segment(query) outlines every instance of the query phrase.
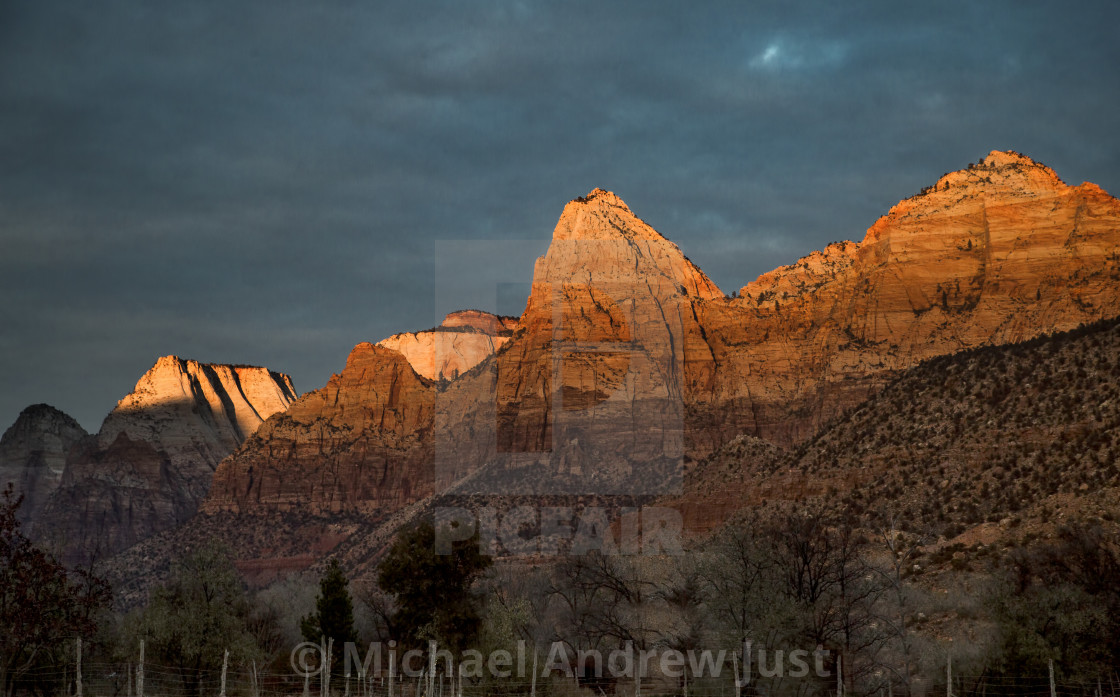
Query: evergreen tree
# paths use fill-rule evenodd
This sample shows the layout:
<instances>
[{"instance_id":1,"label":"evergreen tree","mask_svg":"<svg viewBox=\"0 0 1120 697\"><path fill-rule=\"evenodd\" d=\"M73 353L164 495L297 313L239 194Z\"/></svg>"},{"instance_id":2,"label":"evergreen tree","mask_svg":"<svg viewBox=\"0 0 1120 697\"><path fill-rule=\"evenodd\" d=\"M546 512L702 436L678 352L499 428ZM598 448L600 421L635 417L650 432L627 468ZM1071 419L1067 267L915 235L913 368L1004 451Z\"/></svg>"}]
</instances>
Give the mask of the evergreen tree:
<instances>
[{"instance_id":1,"label":"evergreen tree","mask_svg":"<svg viewBox=\"0 0 1120 697\"><path fill-rule=\"evenodd\" d=\"M474 580L492 564L492 559L479 553L478 536L453 542L450 554L437 554L435 530L432 521L424 521L417 526L400 534L379 567L378 582L381 589L393 595L398 607L389 619L390 630L406 645L421 646L431 639L453 652L463 650L477 639L481 620L478 599L470 592Z\"/></svg>"},{"instance_id":2,"label":"evergreen tree","mask_svg":"<svg viewBox=\"0 0 1120 697\"><path fill-rule=\"evenodd\" d=\"M316 643L330 639L334 640L334 649L333 656L336 662L343 656L345 643L357 641L353 617L353 605L348 586L349 582L343 572L337 559L331 559L320 581L320 592L316 599L316 612L301 619L301 631L305 640Z\"/></svg>"}]
</instances>

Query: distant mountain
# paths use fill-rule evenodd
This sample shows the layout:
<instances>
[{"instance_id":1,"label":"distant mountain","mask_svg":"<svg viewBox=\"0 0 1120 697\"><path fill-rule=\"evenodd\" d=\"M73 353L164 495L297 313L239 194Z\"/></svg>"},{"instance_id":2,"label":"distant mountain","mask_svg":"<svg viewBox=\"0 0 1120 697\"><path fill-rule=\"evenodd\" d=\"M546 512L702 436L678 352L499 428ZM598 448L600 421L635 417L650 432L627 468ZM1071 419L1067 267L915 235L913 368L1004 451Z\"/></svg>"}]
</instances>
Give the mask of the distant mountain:
<instances>
[{"instance_id":1,"label":"distant mountain","mask_svg":"<svg viewBox=\"0 0 1120 697\"><path fill-rule=\"evenodd\" d=\"M50 496L59 486L63 477L67 455L73 446L88 437L88 433L70 416L46 404L37 404L25 408L0 439L0 488L11 482L16 493L24 497L18 515L22 521L34 520Z\"/></svg>"},{"instance_id":2,"label":"distant mountain","mask_svg":"<svg viewBox=\"0 0 1120 697\"><path fill-rule=\"evenodd\" d=\"M118 402L95 436L89 436L67 416L43 405L25 410L0 445L1 470L29 499L24 513L31 535L62 551L67 560L110 554L191 517L210 486L214 468L268 417L286 408L296 397L289 377L263 368L202 363L166 355L141 377L134 390Z\"/></svg>"}]
</instances>

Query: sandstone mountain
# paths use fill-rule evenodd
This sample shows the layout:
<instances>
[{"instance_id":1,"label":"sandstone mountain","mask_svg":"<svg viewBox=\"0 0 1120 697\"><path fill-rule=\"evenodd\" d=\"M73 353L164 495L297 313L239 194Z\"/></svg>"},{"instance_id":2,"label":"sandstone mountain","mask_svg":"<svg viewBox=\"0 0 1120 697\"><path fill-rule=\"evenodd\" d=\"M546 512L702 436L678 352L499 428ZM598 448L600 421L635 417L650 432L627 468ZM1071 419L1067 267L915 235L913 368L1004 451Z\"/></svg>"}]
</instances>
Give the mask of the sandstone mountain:
<instances>
[{"instance_id":1,"label":"sandstone mountain","mask_svg":"<svg viewBox=\"0 0 1120 697\"><path fill-rule=\"evenodd\" d=\"M946 175L928 190L897 205L870 228L862 241L836 244L745 285L736 297L726 297L678 248L638 218L615 194L597 189L565 206L547 254L537 261L529 304L508 342L446 386L424 379L399 352L364 344L355 349L342 374L267 423L218 469L206 510L389 511L454 486L457 493L660 495L679 491L685 476L710 454L741 434L789 447L801 442L834 417L869 397L903 370L933 356L1024 339L1120 314L1120 203L1091 183L1068 187L1050 169L1016 153L994 152L969 169Z\"/></svg>"},{"instance_id":2,"label":"sandstone mountain","mask_svg":"<svg viewBox=\"0 0 1120 697\"><path fill-rule=\"evenodd\" d=\"M16 421L0 438L0 488L12 483L15 495L22 495L24 499L18 513L21 520L27 521L35 518L50 496L61 483L68 453L73 446L89 436L73 418L47 404L36 404L28 407L21 412Z\"/></svg>"},{"instance_id":3,"label":"sandstone mountain","mask_svg":"<svg viewBox=\"0 0 1120 697\"><path fill-rule=\"evenodd\" d=\"M363 342L353 349L342 373L332 376L325 387L306 394L284 411L271 418L230 457L217 468L205 510L251 511L260 509L295 510L324 514L346 511L372 512L394 509L432 493L432 439L434 383L416 373L401 352Z\"/></svg>"},{"instance_id":4,"label":"sandstone mountain","mask_svg":"<svg viewBox=\"0 0 1120 697\"><path fill-rule=\"evenodd\" d=\"M27 449L38 452L51 445L51 478L40 478L44 495L38 494L29 518L29 532L61 549L68 560L112 553L191 517L209 488L215 467L267 418L285 409L296 397L289 377L260 367L210 364L168 356L159 359L107 417L95 437L69 430L65 444L55 435L34 437ZM34 456L24 459L26 469L34 465Z\"/></svg>"},{"instance_id":5,"label":"sandstone mountain","mask_svg":"<svg viewBox=\"0 0 1120 697\"><path fill-rule=\"evenodd\" d=\"M478 310L465 310L448 314L439 326L429 330L396 334L381 341L377 345L397 351L403 355L418 374L431 380L454 379L472 368L493 353L507 342L517 324L517 318L502 317Z\"/></svg>"},{"instance_id":6,"label":"sandstone mountain","mask_svg":"<svg viewBox=\"0 0 1120 697\"><path fill-rule=\"evenodd\" d=\"M561 494L652 494L679 485L682 463L687 447L685 425L690 383L703 382L712 362L697 307L706 302L725 303L724 294L677 247L632 213L615 194L597 189L565 206L546 254L536 262L530 298L513 340L485 369L456 382L440 395L437 417L437 476L442 488L488 462L491 476L473 481L481 493Z\"/></svg>"}]
</instances>

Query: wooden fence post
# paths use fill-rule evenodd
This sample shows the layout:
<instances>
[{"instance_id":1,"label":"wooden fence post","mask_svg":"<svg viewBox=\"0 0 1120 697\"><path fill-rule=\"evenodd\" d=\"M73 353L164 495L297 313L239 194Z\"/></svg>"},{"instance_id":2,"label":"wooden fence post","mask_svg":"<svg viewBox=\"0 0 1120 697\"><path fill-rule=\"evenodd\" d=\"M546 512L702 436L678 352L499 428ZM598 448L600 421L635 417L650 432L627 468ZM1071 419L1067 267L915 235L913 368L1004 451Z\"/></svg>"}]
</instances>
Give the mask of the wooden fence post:
<instances>
[{"instance_id":1,"label":"wooden fence post","mask_svg":"<svg viewBox=\"0 0 1120 697\"><path fill-rule=\"evenodd\" d=\"M144 640L140 640L139 655L139 662L137 672L137 697L144 697L144 662L145 644Z\"/></svg>"},{"instance_id":2,"label":"wooden fence post","mask_svg":"<svg viewBox=\"0 0 1120 697\"><path fill-rule=\"evenodd\" d=\"M226 682L228 666L229 653L228 649L225 649L223 657L220 686L220 693L219 697L226 697Z\"/></svg>"}]
</instances>

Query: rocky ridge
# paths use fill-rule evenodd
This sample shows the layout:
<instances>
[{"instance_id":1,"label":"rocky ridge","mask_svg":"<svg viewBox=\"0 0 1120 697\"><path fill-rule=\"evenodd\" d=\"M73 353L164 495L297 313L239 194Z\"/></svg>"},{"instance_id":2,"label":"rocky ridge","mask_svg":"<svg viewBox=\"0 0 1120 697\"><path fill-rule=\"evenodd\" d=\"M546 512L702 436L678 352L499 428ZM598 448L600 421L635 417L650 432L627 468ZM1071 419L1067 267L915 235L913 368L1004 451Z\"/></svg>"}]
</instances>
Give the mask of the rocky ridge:
<instances>
[{"instance_id":1,"label":"rocky ridge","mask_svg":"<svg viewBox=\"0 0 1120 697\"><path fill-rule=\"evenodd\" d=\"M233 455L218 466L204 510L238 512L265 509L330 514L345 511L373 512L396 509L432 493L432 432L435 383L417 374L401 352L364 342L353 349L342 372L332 376L325 387L305 394L288 408L265 422Z\"/></svg>"},{"instance_id":2,"label":"rocky ridge","mask_svg":"<svg viewBox=\"0 0 1120 697\"><path fill-rule=\"evenodd\" d=\"M777 450L771 444L744 437L728 444L686 477L685 494L660 502L683 510L688 530L711 531L739 511L762 505L816 503L851 524L875 530L891 525L929 542L944 540L1005 544L1076 517L1115 522L1120 493L1120 388L1120 316L1064 332L1012 344L981 347L931 359L904 372L872 398L836 418L817 434L790 450Z\"/></svg>"},{"instance_id":3,"label":"rocky ridge","mask_svg":"<svg viewBox=\"0 0 1120 697\"><path fill-rule=\"evenodd\" d=\"M511 338L503 347L445 386L423 380L397 352L358 347L364 369L348 367L317 397L263 429L220 467L207 510L251 510L300 507L310 511L377 510L381 513L453 487L461 494L662 494L681 489L682 474L741 433L787 447L803 441L830 419L872 395L901 371L933 356L1060 331L1120 313L1120 203L1094 185L1066 186L1051 170L1019 154L993 152L978 165L943 176L934 187L897 205L870 228L861 242L838 243L749 283L734 297L727 297L673 244L636 216L615 194L599 189L566 205L548 251L536 264L530 298Z\"/></svg>"}]
</instances>

